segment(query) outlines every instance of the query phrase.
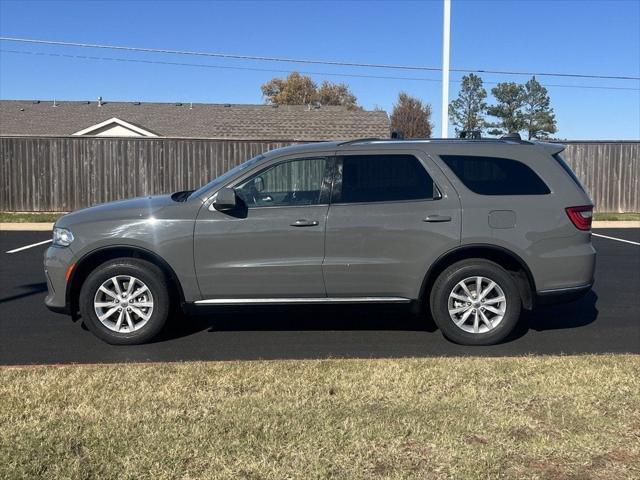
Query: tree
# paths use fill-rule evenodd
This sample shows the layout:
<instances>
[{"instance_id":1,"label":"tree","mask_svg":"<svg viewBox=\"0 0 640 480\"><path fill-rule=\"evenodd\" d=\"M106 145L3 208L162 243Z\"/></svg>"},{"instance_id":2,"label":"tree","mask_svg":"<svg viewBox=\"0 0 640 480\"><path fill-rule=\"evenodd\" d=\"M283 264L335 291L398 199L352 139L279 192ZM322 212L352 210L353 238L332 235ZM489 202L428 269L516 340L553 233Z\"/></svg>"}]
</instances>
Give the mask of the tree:
<instances>
[{"instance_id":1,"label":"tree","mask_svg":"<svg viewBox=\"0 0 640 480\"><path fill-rule=\"evenodd\" d=\"M528 134L528 139L537 138L544 138L551 134L556 133L557 129L554 111L550 106L550 98L546 88L539 83L534 77L525 84L525 96L523 112L525 124L524 128Z\"/></svg>"},{"instance_id":2,"label":"tree","mask_svg":"<svg viewBox=\"0 0 640 480\"><path fill-rule=\"evenodd\" d=\"M301 74L297 72L293 72L285 79L279 78L275 78L266 83L261 86L262 93L266 98L267 103L281 105L309 105L317 102L317 86L310 77Z\"/></svg>"},{"instance_id":3,"label":"tree","mask_svg":"<svg viewBox=\"0 0 640 480\"><path fill-rule=\"evenodd\" d=\"M483 82L481 78L472 73L462 78L462 83L458 98L451 102L450 107L450 117L458 135L463 131L482 131L486 126L484 115L487 109L487 104L485 100L487 96L487 92L483 87Z\"/></svg>"},{"instance_id":4,"label":"tree","mask_svg":"<svg viewBox=\"0 0 640 480\"><path fill-rule=\"evenodd\" d=\"M406 138L430 138L432 131L432 125L430 121L432 110L430 104L425 104L420 100L411 96L404 92L400 92L391 116L391 129L402 134Z\"/></svg>"},{"instance_id":5,"label":"tree","mask_svg":"<svg viewBox=\"0 0 640 480\"><path fill-rule=\"evenodd\" d=\"M293 71L286 79L275 78L262 85L261 89L267 103L281 105L310 105L314 104L325 105L337 105L344 106L348 108L357 108L357 98L349 89L347 85L343 83L336 84L325 80L320 87L308 76Z\"/></svg>"},{"instance_id":6,"label":"tree","mask_svg":"<svg viewBox=\"0 0 640 480\"><path fill-rule=\"evenodd\" d=\"M490 115L498 118L498 121L489 125L494 128L488 133L495 135L518 132L524 128L525 124L524 115L522 111L525 102L526 94L525 88L520 84L513 82L498 83L491 91L498 102L497 105L489 106L486 112Z\"/></svg>"},{"instance_id":7,"label":"tree","mask_svg":"<svg viewBox=\"0 0 640 480\"><path fill-rule=\"evenodd\" d=\"M318 90L318 102L322 105L333 105L344 106L350 109L357 108L357 100L355 95L351 92L346 84L342 83L333 83L328 81L324 81Z\"/></svg>"}]
</instances>

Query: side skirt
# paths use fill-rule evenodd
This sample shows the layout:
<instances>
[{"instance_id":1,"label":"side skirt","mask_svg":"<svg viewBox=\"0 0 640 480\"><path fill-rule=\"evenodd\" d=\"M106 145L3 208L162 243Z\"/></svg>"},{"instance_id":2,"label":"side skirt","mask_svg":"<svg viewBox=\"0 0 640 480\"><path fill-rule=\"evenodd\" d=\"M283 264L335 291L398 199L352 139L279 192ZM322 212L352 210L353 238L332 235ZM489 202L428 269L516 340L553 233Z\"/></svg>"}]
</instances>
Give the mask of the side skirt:
<instances>
[{"instance_id":1,"label":"side skirt","mask_svg":"<svg viewBox=\"0 0 640 480\"><path fill-rule=\"evenodd\" d=\"M319 297L317 298L230 298L210 299L200 300L193 303L196 305L254 305L277 304L330 304L353 303L411 303L410 299L402 297Z\"/></svg>"}]
</instances>

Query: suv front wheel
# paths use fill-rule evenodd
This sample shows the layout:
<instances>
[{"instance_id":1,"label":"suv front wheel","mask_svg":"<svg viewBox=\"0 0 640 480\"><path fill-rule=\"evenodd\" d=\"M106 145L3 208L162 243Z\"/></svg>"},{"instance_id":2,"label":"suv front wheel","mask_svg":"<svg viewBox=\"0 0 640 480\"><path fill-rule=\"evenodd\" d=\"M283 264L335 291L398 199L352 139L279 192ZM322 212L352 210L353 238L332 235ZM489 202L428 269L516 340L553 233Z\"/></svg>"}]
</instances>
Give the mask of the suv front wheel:
<instances>
[{"instance_id":1,"label":"suv front wheel","mask_svg":"<svg viewBox=\"0 0 640 480\"><path fill-rule=\"evenodd\" d=\"M431 312L434 320L445 336L454 342L466 345L490 345L500 342L513 330L517 323L521 312L521 299L515 281L507 271L495 263L480 259L468 259L453 264L440 274L434 284L430 299Z\"/></svg>"},{"instance_id":2,"label":"suv front wheel","mask_svg":"<svg viewBox=\"0 0 640 480\"><path fill-rule=\"evenodd\" d=\"M107 262L96 268L87 278L81 287L79 307L82 317L87 327L98 337L110 344L140 344L148 341L158 334L166 322L169 312L170 300L164 274L158 267L144 260L129 258L119 258Z\"/></svg>"}]
</instances>

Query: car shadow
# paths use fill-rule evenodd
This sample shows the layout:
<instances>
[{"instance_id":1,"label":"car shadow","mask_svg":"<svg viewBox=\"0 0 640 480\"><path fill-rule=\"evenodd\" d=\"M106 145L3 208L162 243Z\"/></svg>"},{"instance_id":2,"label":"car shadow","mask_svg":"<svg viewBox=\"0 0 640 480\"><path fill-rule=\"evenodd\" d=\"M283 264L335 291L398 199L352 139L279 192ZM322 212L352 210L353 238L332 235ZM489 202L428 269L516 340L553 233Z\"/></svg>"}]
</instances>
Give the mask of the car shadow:
<instances>
[{"instance_id":1,"label":"car shadow","mask_svg":"<svg viewBox=\"0 0 640 480\"><path fill-rule=\"evenodd\" d=\"M9 296L0 298L0 304L9 302L17 300L23 298L41 293L47 291L47 286L46 282L39 282L37 283L25 284L14 287L14 288L25 291L21 293Z\"/></svg>"},{"instance_id":2,"label":"car shadow","mask_svg":"<svg viewBox=\"0 0 640 480\"><path fill-rule=\"evenodd\" d=\"M502 343L507 343L517 339L525 335L530 329L538 332L550 330L565 329L572 329L586 326L596 321L598 317L598 311L596 305L598 297L594 291L590 291L582 298L576 301L564 304L549 306L539 306L533 311L523 311L520 321L514 330Z\"/></svg>"},{"instance_id":3,"label":"car shadow","mask_svg":"<svg viewBox=\"0 0 640 480\"><path fill-rule=\"evenodd\" d=\"M361 305L350 305L230 306L205 307L200 313L175 313L162 333L153 342L161 342L188 336L204 331L210 332L243 331L399 331L434 332L439 329L427 313L416 313L415 308L405 305ZM597 296L593 291L578 301L562 305L540 307L533 312L524 311L516 329L501 343L508 343L525 335L529 330L540 331L557 329L578 328L591 324L597 319L598 313L596 306Z\"/></svg>"},{"instance_id":4,"label":"car shadow","mask_svg":"<svg viewBox=\"0 0 640 480\"><path fill-rule=\"evenodd\" d=\"M203 307L200 313L175 313L164 330L155 341L164 341L191 335L203 331L213 332L236 331L308 331L389 330L434 331L438 329L430 318L414 313L410 306L403 305L304 305L232 306Z\"/></svg>"}]
</instances>

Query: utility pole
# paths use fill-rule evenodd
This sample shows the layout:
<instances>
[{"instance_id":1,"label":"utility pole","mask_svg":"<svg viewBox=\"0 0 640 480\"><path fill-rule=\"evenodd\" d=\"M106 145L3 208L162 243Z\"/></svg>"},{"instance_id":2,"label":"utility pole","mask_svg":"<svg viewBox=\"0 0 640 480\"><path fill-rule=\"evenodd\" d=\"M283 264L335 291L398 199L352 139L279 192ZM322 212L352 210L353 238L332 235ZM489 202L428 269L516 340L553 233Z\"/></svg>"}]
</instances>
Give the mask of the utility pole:
<instances>
[{"instance_id":1,"label":"utility pole","mask_svg":"<svg viewBox=\"0 0 640 480\"><path fill-rule=\"evenodd\" d=\"M450 39L450 0L444 0L443 34L443 56L442 79L442 104L441 127L441 138L448 138L449 92L449 73Z\"/></svg>"}]
</instances>

